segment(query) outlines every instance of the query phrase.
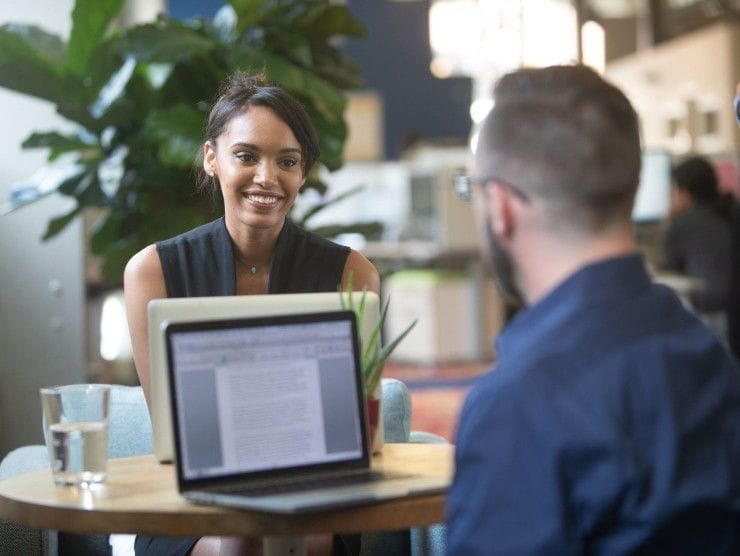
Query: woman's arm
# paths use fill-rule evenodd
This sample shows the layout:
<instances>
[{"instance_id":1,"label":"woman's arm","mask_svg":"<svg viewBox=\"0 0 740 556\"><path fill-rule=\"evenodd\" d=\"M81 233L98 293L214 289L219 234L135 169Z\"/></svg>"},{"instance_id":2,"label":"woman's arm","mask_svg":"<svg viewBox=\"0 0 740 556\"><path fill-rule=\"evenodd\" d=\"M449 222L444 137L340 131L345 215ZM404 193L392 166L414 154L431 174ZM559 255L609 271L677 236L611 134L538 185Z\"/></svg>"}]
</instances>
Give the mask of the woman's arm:
<instances>
[{"instance_id":1,"label":"woman's arm","mask_svg":"<svg viewBox=\"0 0 740 556\"><path fill-rule=\"evenodd\" d=\"M150 410L149 350L147 324L147 307L150 300L167 297L165 282L160 260L155 245L150 245L139 252L130 259L124 271L124 294L129 331L137 374Z\"/></svg>"},{"instance_id":2,"label":"woman's arm","mask_svg":"<svg viewBox=\"0 0 740 556\"><path fill-rule=\"evenodd\" d=\"M377 270L371 262L364 256L355 250L351 250L344 267L342 279L342 289L347 290L351 275L353 279L353 290L361 290L366 289L379 295L380 287L380 278Z\"/></svg>"}]
</instances>

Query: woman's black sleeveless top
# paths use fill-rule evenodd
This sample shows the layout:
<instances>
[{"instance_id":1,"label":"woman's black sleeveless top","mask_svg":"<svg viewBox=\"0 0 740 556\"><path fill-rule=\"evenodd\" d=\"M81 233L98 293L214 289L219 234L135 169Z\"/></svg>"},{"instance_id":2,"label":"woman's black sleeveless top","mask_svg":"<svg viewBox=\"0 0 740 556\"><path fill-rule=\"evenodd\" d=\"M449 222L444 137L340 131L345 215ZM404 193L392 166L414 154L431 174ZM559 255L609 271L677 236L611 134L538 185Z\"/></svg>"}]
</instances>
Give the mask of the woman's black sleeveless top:
<instances>
[{"instance_id":1,"label":"woman's black sleeveless top","mask_svg":"<svg viewBox=\"0 0 740 556\"><path fill-rule=\"evenodd\" d=\"M223 217L178 236L156 243L164 275L168 298L183 297L236 295L236 276L233 247ZM268 294L336 291L340 285L345 263L350 251L348 247L338 245L298 226L287 219L276 242L271 262L269 278Z\"/></svg>"}]
</instances>

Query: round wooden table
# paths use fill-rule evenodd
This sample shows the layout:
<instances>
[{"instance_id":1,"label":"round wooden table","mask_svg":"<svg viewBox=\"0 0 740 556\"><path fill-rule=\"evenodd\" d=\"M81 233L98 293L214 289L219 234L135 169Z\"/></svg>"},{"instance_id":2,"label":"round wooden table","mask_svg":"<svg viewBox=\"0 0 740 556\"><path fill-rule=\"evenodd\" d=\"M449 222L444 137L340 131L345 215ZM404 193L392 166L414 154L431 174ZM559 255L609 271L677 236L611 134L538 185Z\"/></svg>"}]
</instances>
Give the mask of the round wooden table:
<instances>
[{"instance_id":1,"label":"round wooden table","mask_svg":"<svg viewBox=\"0 0 740 556\"><path fill-rule=\"evenodd\" d=\"M151 455L109 460L107 483L88 490L54 485L49 470L37 471L0 481L0 517L36 528L82 533L131 533L166 536L199 536L210 535L288 537L319 533L350 533L364 531L401 529L438 523L443 521L444 495L417 496L361 506L295 515L285 515L198 505L187 502L177 492L174 466L160 463ZM373 458L373 468L452 478L454 446L439 444L409 444L385 444L382 454Z\"/></svg>"}]
</instances>

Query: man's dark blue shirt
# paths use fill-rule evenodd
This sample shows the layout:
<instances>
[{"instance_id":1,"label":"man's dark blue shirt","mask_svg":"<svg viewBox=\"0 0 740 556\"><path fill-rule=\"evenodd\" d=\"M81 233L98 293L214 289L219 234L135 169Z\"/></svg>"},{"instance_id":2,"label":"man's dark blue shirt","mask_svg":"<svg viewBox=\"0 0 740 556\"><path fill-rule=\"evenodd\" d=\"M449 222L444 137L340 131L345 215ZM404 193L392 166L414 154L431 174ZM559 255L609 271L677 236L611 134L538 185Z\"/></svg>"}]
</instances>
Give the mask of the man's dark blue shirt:
<instances>
[{"instance_id":1,"label":"man's dark blue shirt","mask_svg":"<svg viewBox=\"0 0 740 556\"><path fill-rule=\"evenodd\" d=\"M652 283L638 254L596 262L579 270L533 306L519 314L497 338L497 366L476 384L464 405L457 434L456 473L447 506L449 552L455 555L498 554L625 554L643 550L649 553L731 554L740 547L740 374L713 334L666 288Z\"/></svg>"}]
</instances>

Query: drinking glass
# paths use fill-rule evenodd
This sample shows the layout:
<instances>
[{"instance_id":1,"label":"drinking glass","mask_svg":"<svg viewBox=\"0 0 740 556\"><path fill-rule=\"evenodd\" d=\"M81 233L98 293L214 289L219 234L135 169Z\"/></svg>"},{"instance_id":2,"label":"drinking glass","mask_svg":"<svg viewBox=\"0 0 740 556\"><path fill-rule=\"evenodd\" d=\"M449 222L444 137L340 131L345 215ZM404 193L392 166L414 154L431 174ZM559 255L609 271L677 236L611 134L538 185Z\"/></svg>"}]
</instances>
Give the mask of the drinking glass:
<instances>
[{"instance_id":1,"label":"drinking glass","mask_svg":"<svg viewBox=\"0 0 740 556\"><path fill-rule=\"evenodd\" d=\"M75 485L85 488L105 481L108 450L108 419L110 403L110 389L109 385L91 384L71 385L41 388L40 393L43 411L45 441L48 448L52 474L54 482L59 485Z\"/></svg>"}]
</instances>

